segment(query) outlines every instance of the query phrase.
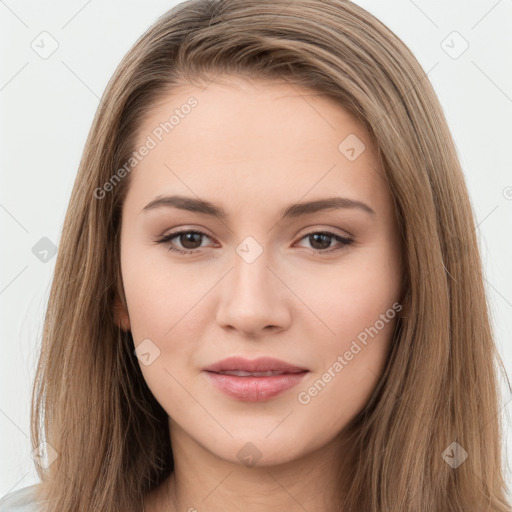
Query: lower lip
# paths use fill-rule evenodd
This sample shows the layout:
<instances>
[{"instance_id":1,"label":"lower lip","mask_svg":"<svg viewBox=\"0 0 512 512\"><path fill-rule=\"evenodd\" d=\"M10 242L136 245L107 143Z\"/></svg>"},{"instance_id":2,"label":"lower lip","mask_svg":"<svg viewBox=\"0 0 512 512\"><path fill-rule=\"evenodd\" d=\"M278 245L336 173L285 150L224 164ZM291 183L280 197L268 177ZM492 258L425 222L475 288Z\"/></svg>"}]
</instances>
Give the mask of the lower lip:
<instances>
[{"instance_id":1,"label":"lower lip","mask_svg":"<svg viewBox=\"0 0 512 512\"><path fill-rule=\"evenodd\" d=\"M277 395L287 390L300 383L308 372L306 371L298 373L288 373L274 376L258 377L245 377L221 374L206 371L207 376L216 387L228 395L239 400L253 402L264 401Z\"/></svg>"}]
</instances>

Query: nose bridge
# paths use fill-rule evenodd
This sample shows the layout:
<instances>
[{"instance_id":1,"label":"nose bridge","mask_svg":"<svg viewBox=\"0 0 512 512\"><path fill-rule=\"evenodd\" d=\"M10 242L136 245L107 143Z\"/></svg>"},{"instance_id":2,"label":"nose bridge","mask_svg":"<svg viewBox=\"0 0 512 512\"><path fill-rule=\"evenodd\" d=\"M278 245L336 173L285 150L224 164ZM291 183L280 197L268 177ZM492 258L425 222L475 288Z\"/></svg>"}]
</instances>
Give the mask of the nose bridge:
<instances>
[{"instance_id":1,"label":"nose bridge","mask_svg":"<svg viewBox=\"0 0 512 512\"><path fill-rule=\"evenodd\" d=\"M273 265L270 251L268 251L252 237L247 237L237 247L233 259L233 267L223 286L223 294L218 313L218 321L223 325L229 325L245 332L255 332L268 326L283 327L288 320L288 314L282 289L283 285L270 269Z\"/></svg>"},{"instance_id":2,"label":"nose bridge","mask_svg":"<svg viewBox=\"0 0 512 512\"><path fill-rule=\"evenodd\" d=\"M252 241L243 241L237 248L233 263L234 267L232 274L234 290L237 294L254 296L265 295L269 286L272 287L272 283L269 282L272 274L268 268L270 261L270 251L264 250L262 246Z\"/></svg>"},{"instance_id":3,"label":"nose bridge","mask_svg":"<svg viewBox=\"0 0 512 512\"><path fill-rule=\"evenodd\" d=\"M231 292L233 296L244 302L249 301L248 306L252 304L252 307L261 307L260 301L271 301L271 296L275 294L276 290L271 294L271 290L275 288L275 283L271 278L275 279L268 267L271 265L271 251L263 247L254 237L248 236L236 247L236 254L233 259L233 263L234 267L231 278L233 282Z\"/></svg>"}]
</instances>

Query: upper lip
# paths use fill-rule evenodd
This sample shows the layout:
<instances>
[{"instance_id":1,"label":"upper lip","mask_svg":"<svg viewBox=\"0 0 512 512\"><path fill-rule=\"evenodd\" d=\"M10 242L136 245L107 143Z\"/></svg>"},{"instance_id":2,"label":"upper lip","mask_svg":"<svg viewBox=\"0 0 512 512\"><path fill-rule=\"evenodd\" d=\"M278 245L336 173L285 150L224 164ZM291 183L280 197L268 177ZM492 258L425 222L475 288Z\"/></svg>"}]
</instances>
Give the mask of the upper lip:
<instances>
[{"instance_id":1,"label":"upper lip","mask_svg":"<svg viewBox=\"0 0 512 512\"><path fill-rule=\"evenodd\" d=\"M295 373L305 371L309 371L305 368L299 367L278 359L270 357L262 357L251 360L240 357L233 356L222 360L204 368L205 371L215 372L230 371L234 371L238 370L248 372L284 371L283 372Z\"/></svg>"}]
</instances>

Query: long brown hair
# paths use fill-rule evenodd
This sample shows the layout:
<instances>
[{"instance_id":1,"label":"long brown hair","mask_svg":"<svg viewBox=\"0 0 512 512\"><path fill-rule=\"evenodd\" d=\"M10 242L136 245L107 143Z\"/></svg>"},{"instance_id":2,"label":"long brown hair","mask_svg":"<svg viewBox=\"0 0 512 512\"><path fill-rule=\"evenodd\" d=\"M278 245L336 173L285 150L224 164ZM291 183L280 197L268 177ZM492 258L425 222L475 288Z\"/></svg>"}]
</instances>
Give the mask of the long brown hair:
<instances>
[{"instance_id":1,"label":"long brown hair","mask_svg":"<svg viewBox=\"0 0 512 512\"><path fill-rule=\"evenodd\" d=\"M501 459L501 425L496 362L502 363L493 341L473 214L461 168L443 112L425 72L403 42L376 18L357 5L345 0L188 0L169 10L141 37L123 59L106 88L90 130L66 214L44 326L42 346L32 397L32 442L35 449L45 442L52 464L36 467L42 481L37 492L49 511L112 512L142 511L142 497L166 478L174 468L166 414L147 387L134 354L132 334L119 328L113 319L116 299L125 304L119 262L121 209L131 175L125 163L131 161L143 118L175 86L202 80L205 84L221 74L272 80L278 78L333 98L363 122L377 147L393 199L401 231L406 278L402 313L384 373L370 400L352 422L357 461L350 473L347 497L340 510L356 512L390 512L509 511ZM458 467L448 462L455 457L459 459Z\"/></svg>"}]
</instances>

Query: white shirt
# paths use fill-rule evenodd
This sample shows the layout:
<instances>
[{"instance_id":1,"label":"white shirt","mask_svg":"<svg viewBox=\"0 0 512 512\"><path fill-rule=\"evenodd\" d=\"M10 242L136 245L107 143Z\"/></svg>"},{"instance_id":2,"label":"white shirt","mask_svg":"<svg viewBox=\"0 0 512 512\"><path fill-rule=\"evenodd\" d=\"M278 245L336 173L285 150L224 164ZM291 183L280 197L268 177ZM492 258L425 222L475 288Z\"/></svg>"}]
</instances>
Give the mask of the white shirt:
<instances>
[{"instance_id":1,"label":"white shirt","mask_svg":"<svg viewBox=\"0 0 512 512\"><path fill-rule=\"evenodd\" d=\"M38 484L37 484L21 488L15 491L13 491L7 494L0 499L0 512L39 512L40 508L36 500L35 491L38 485Z\"/></svg>"}]
</instances>

